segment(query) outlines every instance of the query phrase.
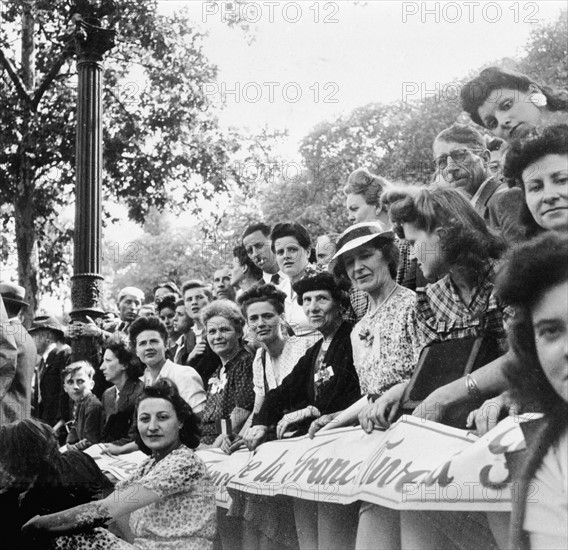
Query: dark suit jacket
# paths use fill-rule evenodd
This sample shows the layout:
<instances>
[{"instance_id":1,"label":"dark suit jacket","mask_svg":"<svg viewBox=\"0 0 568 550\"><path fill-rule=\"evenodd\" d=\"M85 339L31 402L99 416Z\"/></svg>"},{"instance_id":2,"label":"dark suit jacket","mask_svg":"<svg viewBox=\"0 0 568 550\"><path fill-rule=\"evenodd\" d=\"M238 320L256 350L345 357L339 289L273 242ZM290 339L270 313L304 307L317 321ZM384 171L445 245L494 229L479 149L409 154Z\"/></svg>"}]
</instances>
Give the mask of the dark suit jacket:
<instances>
[{"instance_id":1,"label":"dark suit jacket","mask_svg":"<svg viewBox=\"0 0 568 550\"><path fill-rule=\"evenodd\" d=\"M358 376L353 364L353 356L350 336L353 325L345 321L339 328L332 340L323 360L323 364L331 366L333 373L329 379L322 383L317 394L315 386L315 377L316 362L323 340L320 340L306 351L305 355L301 357L291 373L284 378L281 385L267 393L263 404L260 410L253 419L252 425L262 425L269 426L280 420L285 413L302 409L310 405L315 406L322 415L345 409L359 399L361 395Z\"/></svg>"},{"instance_id":2,"label":"dark suit jacket","mask_svg":"<svg viewBox=\"0 0 568 550\"><path fill-rule=\"evenodd\" d=\"M0 365L0 425L31 417L31 404L32 382L36 361L36 348L32 338L23 325L19 318L8 319L6 326L2 325L0 329L2 333L2 348L8 352L10 347L11 335L17 347L17 355L15 365L13 361L13 355L6 360L2 358Z\"/></svg>"},{"instance_id":3,"label":"dark suit jacket","mask_svg":"<svg viewBox=\"0 0 568 550\"><path fill-rule=\"evenodd\" d=\"M190 329L187 333L183 335L181 342L176 348L173 355L172 361L177 364L183 365L187 365L187 359L189 354L195 346L196 340L195 333Z\"/></svg>"},{"instance_id":4,"label":"dark suit jacket","mask_svg":"<svg viewBox=\"0 0 568 550\"><path fill-rule=\"evenodd\" d=\"M186 334L183 348L178 348L175 354L174 362L178 364L187 365L193 367L202 378L204 387L207 388L209 379L215 372L221 364L221 360L212 350L207 342L205 352L189 361L188 356L196 345L196 337L194 332L191 328Z\"/></svg>"},{"instance_id":5,"label":"dark suit jacket","mask_svg":"<svg viewBox=\"0 0 568 550\"><path fill-rule=\"evenodd\" d=\"M39 378L38 383L41 400L36 407L36 415L42 421L52 426L56 424L58 420L64 417L63 409L68 398L63 389L63 385L61 376L63 369L70 363L71 349L67 347L60 350L56 349L52 350L48 355L45 361L45 365L42 371L38 373Z\"/></svg>"},{"instance_id":6,"label":"dark suit jacket","mask_svg":"<svg viewBox=\"0 0 568 550\"><path fill-rule=\"evenodd\" d=\"M129 436L129 432L133 424L136 404L137 400L143 389L143 384L139 379L133 380L128 378L121 392L120 391L118 402L116 399L116 386L112 386L103 393L102 400L104 415L104 424L101 438L101 442L112 442L118 445L123 445L133 439Z\"/></svg>"},{"instance_id":7,"label":"dark suit jacket","mask_svg":"<svg viewBox=\"0 0 568 550\"><path fill-rule=\"evenodd\" d=\"M69 444L74 444L84 439L88 440L91 444L98 443L100 440L102 427L103 411L101 403L94 394L90 393L77 407L74 416L74 423L69 432L66 443Z\"/></svg>"},{"instance_id":8,"label":"dark suit jacket","mask_svg":"<svg viewBox=\"0 0 568 550\"><path fill-rule=\"evenodd\" d=\"M522 191L518 188L508 188L504 182L495 178L491 178L487 183L476 203L475 207L476 211L480 214L491 228L496 230L505 240L509 246L516 243L524 242L526 239L526 229L522 221L522 212L525 201Z\"/></svg>"}]
</instances>

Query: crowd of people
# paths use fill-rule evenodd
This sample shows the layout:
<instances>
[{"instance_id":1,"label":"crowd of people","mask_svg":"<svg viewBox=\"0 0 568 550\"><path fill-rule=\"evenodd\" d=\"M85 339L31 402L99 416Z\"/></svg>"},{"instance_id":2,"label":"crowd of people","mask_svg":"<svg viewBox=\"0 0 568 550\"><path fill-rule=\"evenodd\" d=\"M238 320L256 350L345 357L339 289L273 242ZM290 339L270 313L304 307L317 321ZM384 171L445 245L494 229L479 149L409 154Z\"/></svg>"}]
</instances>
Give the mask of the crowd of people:
<instances>
[{"instance_id":1,"label":"crowd of people","mask_svg":"<svg viewBox=\"0 0 568 550\"><path fill-rule=\"evenodd\" d=\"M17 547L178 549L205 548L372 548L387 549L568 548L568 92L543 86L522 74L494 67L485 70L462 89L462 104L475 124L455 124L440 131L432 144L434 177L422 186L402 186L360 167L349 176L343 192L350 226L328 235L311 235L301 223L284 221L271 227L261 220L244 228L230 265L219 265L209 281L159 282L149 303L140 288L128 285L117 294L118 314L62 326L54 317L40 316L27 332L18 316L26 305L24 288L14 283L0 283L2 331L0 337L0 504L11 534L22 542ZM401 512L365 502L344 505L235 493L230 510L216 509L213 483L194 449L213 447L230 454L242 448L253 450L267 441L356 425L366 432L388 428L404 412L483 434L510 412L543 412L543 418L526 424L527 452L512 513ZM150 456L129 479L113 486L84 451L99 442L111 456L141 450ZM96 339L103 350L100 364L71 360L70 340L85 337ZM529 487L537 483L539 501L528 500Z\"/></svg>"}]
</instances>

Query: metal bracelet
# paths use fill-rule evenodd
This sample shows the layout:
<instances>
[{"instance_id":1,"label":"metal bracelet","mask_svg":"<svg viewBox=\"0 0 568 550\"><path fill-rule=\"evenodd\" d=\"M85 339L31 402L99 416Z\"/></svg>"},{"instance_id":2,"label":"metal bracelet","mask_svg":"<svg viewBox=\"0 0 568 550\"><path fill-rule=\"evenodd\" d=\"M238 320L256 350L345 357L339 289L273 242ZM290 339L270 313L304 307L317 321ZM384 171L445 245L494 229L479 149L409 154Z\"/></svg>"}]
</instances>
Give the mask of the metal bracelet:
<instances>
[{"instance_id":1,"label":"metal bracelet","mask_svg":"<svg viewBox=\"0 0 568 550\"><path fill-rule=\"evenodd\" d=\"M475 379L469 374L465 375L465 383L467 391L470 397L476 400L479 400L483 397Z\"/></svg>"}]
</instances>

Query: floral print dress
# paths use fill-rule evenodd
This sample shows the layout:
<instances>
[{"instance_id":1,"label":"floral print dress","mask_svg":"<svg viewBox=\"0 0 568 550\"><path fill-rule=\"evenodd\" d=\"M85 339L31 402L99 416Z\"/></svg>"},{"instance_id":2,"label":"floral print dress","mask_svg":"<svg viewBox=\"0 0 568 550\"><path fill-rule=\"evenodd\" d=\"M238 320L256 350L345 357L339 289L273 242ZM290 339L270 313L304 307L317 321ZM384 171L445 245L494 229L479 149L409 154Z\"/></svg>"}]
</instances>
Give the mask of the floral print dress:
<instances>
[{"instance_id":1,"label":"floral print dress","mask_svg":"<svg viewBox=\"0 0 568 550\"><path fill-rule=\"evenodd\" d=\"M351 334L354 364L358 375L362 394L381 394L400 382L410 379L418 358L419 344L415 328L414 315L416 296L414 292L403 287L398 287L392 296L373 310L369 310L365 316L355 325Z\"/></svg>"},{"instance_id":2,"label":"floral print dress","mask_svg":"<svg viewBox=\"0 0 568 550\"><path fill-rule=\"evenodd\" d=\"M150 458L141 464L129 479L117 484L114 491L136 498L136 490L139 485L159 495L159 500L147 506L137 509L130 514L129 525L134 537L133 545L128 543L102 528L96 528L88 532L75 535L58 537L55 542L55 547L62 550L125 550L129 549L148 550L212 550L216 529L216 512L215 489L203 461L187 446L182 445L157 462L154 458Z\"/></svg>"}]
</instances>

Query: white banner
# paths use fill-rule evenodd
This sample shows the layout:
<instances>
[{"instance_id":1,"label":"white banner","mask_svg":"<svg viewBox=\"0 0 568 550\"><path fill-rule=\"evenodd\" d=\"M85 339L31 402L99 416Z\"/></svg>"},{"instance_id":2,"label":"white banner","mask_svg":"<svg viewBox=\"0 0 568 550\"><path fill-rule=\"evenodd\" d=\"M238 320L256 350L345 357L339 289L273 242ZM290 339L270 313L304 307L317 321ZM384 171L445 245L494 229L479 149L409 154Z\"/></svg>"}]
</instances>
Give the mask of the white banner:
<instances>
[{"instance_id":1,"label":"white banner","mask_svg":"<svg viewBox=\"0 0 568 550\"><path fill-rule=\"evenodd\" d=\"M360 499L396 509L414 509L508 511L511 506L511 478L506 453L524 450L524 439L518 423L525 418L511 417L503 421L493 430L480 439L465 431L408 416L404 416L388 430L367 434L359 428L344 428L320 433L311 441L307 436L264 443L254 452L242 450L228 456L217 450L196 451L206 463L216 484L219 506L228 507L229 499L226 488L268 496L279 494L305 499L346 504Z\"/></svg>"},{"instance_id":2,"label":"white banner","mask_svg":"<svg viewBox=\"0 0 568 550\"><path fill-rule=\"evenodd\" d=\"M113 482L126 480L135 470L138 466L149 457L141 451L137 451L121 455L114 456L103 454L104 444L95 444L83 451L93 458L103 473L110 475Z\"/></svg>"}]
</instances>

